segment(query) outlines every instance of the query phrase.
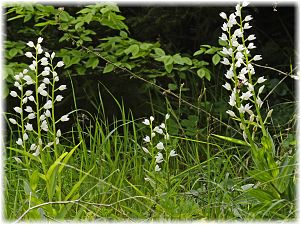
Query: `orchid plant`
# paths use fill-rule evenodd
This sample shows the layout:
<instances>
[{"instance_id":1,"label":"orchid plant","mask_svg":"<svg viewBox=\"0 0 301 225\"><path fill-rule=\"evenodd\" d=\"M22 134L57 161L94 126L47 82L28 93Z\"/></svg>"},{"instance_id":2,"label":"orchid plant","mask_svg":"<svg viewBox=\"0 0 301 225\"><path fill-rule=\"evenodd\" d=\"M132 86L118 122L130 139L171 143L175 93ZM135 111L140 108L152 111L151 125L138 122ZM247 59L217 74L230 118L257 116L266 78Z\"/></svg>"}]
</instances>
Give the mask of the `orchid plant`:
<instances>
[{"instance_id":1,"label":"orchid plant","mask_svg":"<svg viewBox=\"0 0 301 225\"><path fill-rule=\"evenodd\" d=\"M57 82L60 80L56 70L64 65L64 61L60 61L54 64L55 52L45 52L43 57L40 56L44 52L41 45L43 38L39 37L36 44L30 40L27 44L29 47L33 48L34 52L26 52L25 56L33 60L31 64L25 69L14 77L15 80L14 85L17 89L11 91L9 95L20 100L19 106L13 107L16 114L14 118L9 118L9 120L12 124L17 125L20 131L20 136L16 142L24 151L34 152L31 154L37 158L46 148L52 147L57 158L58 154L56 150L61 136L61 130L56 128L57 123L68 121L68 114L61 117L60 119L56 120L55 115L55 103L62 101L63 97L60 92L66 89L66 85L57 86ZM29 140L29 133L36 136L36 143L31 143ZM42 66L43 70L39 71Z\"/></svg>"},{"instance_id":2,"label":"orchid plant","mask_svg":"<svg viewBox=\"0 0 301 225\"><path fill-rule=\"evenodd\" d=\"M227 81L223 86L226 90L230 92L229 101L229 105L233 108L226 111L230 117L239 122L244 140L239 142L245 145L250 146L254 163L256 167L254 171L250 171L250 174L256 179L260 181L270 183L277 196L281 196L289 182L287 180L291 176L284 176L282 167L289 166L287 173L291 173L293 168L294 159L293 158L285 164L281 166L277 165L275 158L275 148L273 140L266 128L266 124L272 113L272 109L267 113L264 119L261 113L261 109L264 103L260 97L265 87L264 83L268 80L263 76L257 77L253 63L262 59L261 55L252 56L251 51L256 48L254 41L256 39L255 35L250 33L251 23L252 19L252 15L242 16L242 10L249 4L245 2L236 4L235 12L228 15L222 11L220 15L225 21L221 27L223 31L220 39L223 46L221 53L225 56L221 62L229 68L225 74ZM262 143L257 143L258 139Z\"/></svg>"},{"instance_id":3,"label":"orchid plant","mask_svg":"<svg viewBox=\"0 0 301 225\"><path fill-rule=\"evenodd\" d=\"M168 187L170 186L170 177L169 164L170 158L178 155L175 150L169 147L170 136L168 132L167 121L170 117L170 115L166 113L165 117L165 121L158 126L154 126L154 117L152 116L148 119L144 119L143 124L149 127L150 133L143 138L144 143L145 141L145 146L141 146L144 153L151 157L151 160L149 172L159 173L162 169L163 162L165 162L165 166L166 170ZM158 136L159 141L155 143L155 137ZM151 182L150 178L146 178L144 179Z\"/></svg>"}]
</instances>

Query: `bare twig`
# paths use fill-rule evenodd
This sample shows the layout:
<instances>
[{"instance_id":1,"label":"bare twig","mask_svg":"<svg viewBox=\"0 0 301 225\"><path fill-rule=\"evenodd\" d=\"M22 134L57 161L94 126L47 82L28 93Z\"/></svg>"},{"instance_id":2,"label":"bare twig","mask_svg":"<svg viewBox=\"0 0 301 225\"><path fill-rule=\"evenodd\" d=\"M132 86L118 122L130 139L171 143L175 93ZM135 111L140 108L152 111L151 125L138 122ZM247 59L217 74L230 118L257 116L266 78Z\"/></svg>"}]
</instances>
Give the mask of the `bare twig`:
<instances>
[{"instance_id":1,"label":"bare twig","mask_svg":"<svg viewBox=\"0 0 301 225\"><path fill-rule=\"evenodd\" d=\"M237 132L238 133L242 134L242 133L233 127L222 121L219 118L212 116L210 112L208 112L201 108L192 104L189 102L183 99L178 95L174 93L170 90L165 89L151 81L147 80L124 67L120 66L106 58L94 50L95 49L92 50L86 47L82 44L78 45L84 50L89 53L91 53L102 59L104 61L115 66L117 68L131 75L131 76L144 82L150 84L155 87L162 91L163 96L164 94L172 96L179 100L179 102L182 102L191 107L200 111L201 111L209 116L214 120L217 121L223 125ZM60 22L59 17L58 19L59 29L63 31L68 35L70 40L72 40L72 43L76 43L76 41L68 31L62 28Z\"/></svg>"}]
</instances>

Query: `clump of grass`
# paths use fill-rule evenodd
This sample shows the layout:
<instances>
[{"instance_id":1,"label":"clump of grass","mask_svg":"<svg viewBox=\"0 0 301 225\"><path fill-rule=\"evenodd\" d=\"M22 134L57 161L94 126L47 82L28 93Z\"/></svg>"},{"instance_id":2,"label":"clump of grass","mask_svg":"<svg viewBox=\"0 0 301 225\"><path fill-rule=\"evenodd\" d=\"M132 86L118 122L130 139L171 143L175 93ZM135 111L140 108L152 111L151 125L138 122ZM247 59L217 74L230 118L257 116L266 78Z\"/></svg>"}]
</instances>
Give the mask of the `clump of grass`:
<instances>
[{"instance_id":1,"label":"clump of grass","mask_svg":"<svg viewBox=\"0 0 301 225\"><path fill-rule=\"evenodd\" d=\"M222 62L230 67L225 76L229 83L223 85L230 93L229 105L233 108L226 111L234 121L239 123L242 133L242 139L230 137L223 133L213 134L209 118L203 125L205 129L199 128L197 119L200 115L188 118L186 124L193 122L194 131L182 125L180 116L183 109L180 95L178 108L174 110L166 97L166 107L168 113L155 110L153 115L147 118L134 118L132 113L125 113L124 105L116 100L111 93L112 100L119 108L121 117L108 122L101 94L95 105L99 107L97 115L93 116L84 109L77 109L76 98L72 85L75 110L57 119L55 115L55 103L61 101L63 97L59 92L65 89L65 85L58 86L59 77L56 70L64 65L62 61L55 63L55 53L45 53L45 57L41 57L43 50L41 44L43 39L39 38L37 44L29 41L27 45L35 50L34 54L27 51L26 56L35 59L28 69L15 76L15 90L10 91L11 96L20 99L20 104L14 108L17 115L7 115L11 130L8 144L5 165L5 219L21 221L44 220L50 221L73 220L98 221L113 220L145 221L170 220L221 220L225 221L240 220L279 219L288 220L295 217L295 160L294 151L281 157L276 155L275 144L268 130L267 124L272 117L272 111L267 112L264 118L262 111L263 102L260 97L264 88L263 82L269 82L263 77L256 78L253 62L259 60L261 56L251 56L251 49L255 48L255 36L245 34L250 27L251 16L242 17L242 11L246 4L237 4L235 13L228 16L224 13L219 14L226 20L222 28L225 33L221 36L224 45L222 51L225 56ZM74 124L64 135L57 128L57 124L68 120L71 113L76 116ZM285 134L280 133L282 147L290 148L291 141L285 142ZM86 118L86 122L81 121L82 116Z\"/></svg>"}]
</instances>

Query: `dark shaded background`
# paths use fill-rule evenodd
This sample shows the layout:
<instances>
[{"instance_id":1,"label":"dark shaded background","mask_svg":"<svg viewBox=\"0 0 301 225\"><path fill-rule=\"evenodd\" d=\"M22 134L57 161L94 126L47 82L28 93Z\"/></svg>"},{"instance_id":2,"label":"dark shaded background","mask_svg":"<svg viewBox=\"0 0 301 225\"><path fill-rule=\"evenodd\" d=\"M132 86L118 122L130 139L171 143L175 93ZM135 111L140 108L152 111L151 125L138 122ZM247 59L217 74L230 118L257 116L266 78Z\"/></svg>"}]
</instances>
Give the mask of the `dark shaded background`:
<instances>
[{"instance_id":1,"label":"dark shaded background","mask_svg":"<svg viewBox=\"0 0 301 225\"><path fill-rule=\"evenodd\" d=\"M218 46L218 39L222 32L221 27L223 19L218 16L222 10L228 14L234 11L234 5L229 7L191 6L146 6L122 5L118 5L122 15L126 18L125 22L129 28L130 33L129 36L140 41L154 42L159 41L163 50L168 54L173 54L178 53L191 55L198 50L201 44L208 44L214 46ZM277 11L275 11L272 2L270 5L260 6L251 5L244 10L244 15L251 14L255 20L251 20L252 30L256 36L255 44L258 48L253 51L253 54L260 54L264 57L260 64L267 65L286 72L290 72L290 64L294 68L295 58L295 49L296 5L277 6ZM130 79L128 74L123 74L119 76L103 75L99 72L88 76L77 76L73 73L77 97L78 107L96 113L95 108L88 99L94 94L98 95L98 81L102 82L112 93L119 100L123 99L126 109L132 109L135 115L139 117L148 115L150 110L146 103L150 97L145 94L140 94L139 90L142 84L140 80ZM273 91L268 100L275 105L284 101L294 101L295 97L294 80L289 78L285 80ZM22 22L7 23L7 40L23 40L23 37L16 35L18 29L22 29ZM270 79L271 87L278 83L283 76L273 71L256 68L257 74L266 76ZM104 103L109 115L119 115L119 110L108 94L103 93ZM96 32L98 30L102 36L107 36L118 35L117 31L95 27ZM208 88L215 86L223 71L220 71L208 84ZM61 114L70 111L68 107L72 104L72 100L61 106ZM79 11L78 7L65 6L65 10L71 13ZM48 43L50 49L56 50L61 48L60 44L54 44ZM8 111L12 109L11 105L15 105L10 97L8 97ZM58 35L60 31L56 31L48 34L53 38ZM208 56L206 60L210 61L212 59ZM288 116L293 111L289 110ZM67 78L64 82L68 82Z\"/></svg>"}]
</instances>

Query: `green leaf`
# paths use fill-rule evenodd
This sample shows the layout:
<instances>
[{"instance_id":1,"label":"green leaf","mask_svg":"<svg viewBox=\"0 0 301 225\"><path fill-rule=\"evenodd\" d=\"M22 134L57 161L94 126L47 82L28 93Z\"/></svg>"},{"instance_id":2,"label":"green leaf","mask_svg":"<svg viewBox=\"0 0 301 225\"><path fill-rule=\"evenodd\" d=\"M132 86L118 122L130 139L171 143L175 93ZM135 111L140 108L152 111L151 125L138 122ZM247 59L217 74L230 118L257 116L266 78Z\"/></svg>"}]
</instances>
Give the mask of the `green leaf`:
<instances>
[{"instance_id":1,"label":"green leaf","mask_svg":"<svg viewBox=\"0 0 301 225\"><path fill-rule=\"evenodd\" d=\"M87 68L92 67L92 69L95 69L99 63L99 59L96 57L91 57L91 59L90 57L86 63L86 66Z\"/></svg>"},{"instance_id":2,"label":"green leaf","mask_svg":"<svg viewBox=\"0 0 301 225\"><path fill-rule=\"evenodd\" d=\"M182 57L182 59L183 63L188 65L192 65L192 60L190 58L186 57Z\"/></svg>"},{"instance_id":3,"label":"green leaf","mask_svg":"<svg viewBox=\"0 0 301 225\"><path fill-rule=\"evenodd\" d=\"M56 189L57 178L57 174L58 166L63 159L68 153L69 152L65 152L51 165L45 175L46 179L46 183L48 196L49 200L51 201Z\"/></svg>"},{"instance_id":4,"label":"green leaf","mask_svg":"<svg viewBox=\"0 0 301 225\"><path fill-rule=\"evenodd\" d=\"M270 192L262 190L256 189L250 189L247 191L247 195L251 196L249 197L253 197L255 198L262 203L271 202L274 200L275 200L275 196L273 196Z\"/></svg>"},{"instance_id":5,"label":"green leaf","mask_svg":"<svg viewBox=\"0 0 301 225\"><path fill-rule=\"evenodd\" d=\"M64 159L63 160L62 164L60 166L58 171L59 173L60 174L65 166L68 162L70 158L74 152L79 146L81 143L82 142L78 143L71 151L70 150Z\"/></svg>"},{"instance_id":6,"label":"green leaf","mask_svg":"<svg viewBox=\"0 0 301 225\"><path fill-rule=\"evenodd\" d=\"M210 72L207 68L199 68L201 69L197 70L197 74L200 78L204 78L204 77L208 80L210 81L211 77Z\"/></svg>"},{"instance_id":7,"label":"green leaf","mask_svg":"<svg viewBox=\"0 0 301 225\"><path fill-rule=\"evenodd\" d=\"M30 186L33 191L33 193L36 189L37 188L40 176L38 175L40 174L38 170L33 170L35 171L31 174L30 179Z\"/></svg>"},{"instance_id":8,"label":"green leaf","mask_svg":"<svg viewBox=\"0 0 301 225\"><path fill-rule=\"evenodd\" d=\"M82 58L77 56L76 57L72 57L70 61L69 66L73 65L74 64L78 64ZM66 68L68 67L67 65Z\"/></svg>"},{"instance_id":9,"label":"green leaf","mask_svg":"<svg viewBox=\"0 0 301 225\"><path fill-rule=\"evenodd\" d=\"M202 54L205 50L206 49L202 48L201 49L197 51L192 55L195 56Z\"/></svg>"},{"instance_id":10,"label":"green leaf","mask_svg":"<svg viewBox=\"0 0 301 225\"><path fill-rule=\"evenodd\" d=\"M94 168L94 166L86 173L85 174L72 188L71 190L65 198L64 200L67 201L71 198L74 193L76 193L76 190L77 192L81 184L86 178Z\"/></svg>"},{"instance_id":11,"label":"green leaf","mask_svg":"<svg viewBox=\"0 0 301 225\"><path fill-rule=\"evenodd\" d=\"M290 178L291 180L294 175L293 172L296 166L295 165L295 155L291 156L286 156L280 168L280 172L274 183L277 189L280 193L283 193L287 188L290 183Z\"/></svg>"},{"instance_id":12,"label":"green leaf","mask_svg":"<svg viewBox=\"0 0 301 225\"><path fill-rule=\"evenodd\" d=\"M165 53L163 49L159 48L155 48L154 50L156 55L159 56L165 56Z\"/></svg>"},{"instance_id":13,"label":"green leaf","mask_svg":"<svg viewBox=\"0 0 301 225\"><path fill-rule=\"evenodd\" d=\"M134 56L139 52L139 46L136 44L134 44L130 46L124 51L127 55L131 53L133 57Z\"/></svg>"},{"instance_id":14,"label":"green leaf","mask_svg":"<svg viewBox=\"0 0 301 225\"><path fill-rule=\"evenodd\" d=\"M219 39L218 43L219 41L219 45L224 46L228 46L228 42L226 41L222 41L224 40Z\"/></svg>"},{"instance_id":15,"label":"green leaf","mask_svg":"<svg viewBox=\"0 0 301 225\"><path fill-rule=\"evenodd\" d=\"M72 17L65 11L61 11L59 15L61 21L66 22L68 22L70 17Z\"/></svg>"},{"instance_id":16,"label":"green leaf","mask_svg":"<svg viewBox=\"0 0 301 225\"><path fill-rule=\"evenodd\" d=\"M164 62L165 66L170 65L172 65L174 61L173 62L173 57L168 55L168 57L167 55L164 59Z\"/></svg>"},{"instance_id":17,"label":"green leaf","mask_svg":"<svg viewBox=\"0 0 301 225\"><path fill-rule=\"evenodd\" d=\"M25 156L30 158L32 160L39 162L41 162L41 159L38 157L33 156L31 153L27 152L23 151L25 150L16 149L18 148L8 147L8 149L12 150Z\"/></svg>"},{"instance_id":18,"label":"green leaf","mask_svg":"<svg viewBox=\"0 0 301 225\"><path fill-rule=\"evenodd\" d=\"M177 85L172 83L169 83L168 86L169 90L173 91L178 89Z\"/></svg>"},{"instance_id":19,"label":"green leaf","mask_svg":"<svg viewBox=\"0 0 301 225\"><path fill-rule=\"evenodd\" d=\"M217 50L217 48L212 47L204 52L206 53L204 54L214 54Z\"/></svg>"},{"instance_id":20,"label":"green leaf","mask_svg":"<svg viewBox=\"0 0 301 225\"><path fill-rule=\"evenodd\" d=\"M181 56L179 55L181 54L176 54L172 56L174 63L181 65L185 64L184 63Z\"/></svg>"},{"instance_id":21,"label":"green leaf","mask_svg":"<svg viewBox=\"0 0 301 225\"><path fill-rule=\"evenodd\" d=\"M83 26L84 24L85 23L81 21L75 24L75 29L77 30Z\"/></svg>"},{"instance_id":22,"label":"green leaf","mask_svg":"<svg viewBox=\"0 0 301 225\"><path fill-rule=\"evenodd\" d=\"M223 140L225 140L233 143L242 145L246 146L250 146L247 142L237 139L225 136L218 135L214 134L211 135L214 136Z\"/></svg>"},{"instance_id":23,"label":"green leaf","mask_svg":"<svg viewBox=\"0 0 301 225\"><path fill-rule=\"evenodd\" d=\"M214 65L216 65L220 62L221 58L218 54L216 54L212 57L212 61Z\"/></svg>"},{"instance_id":24,"label":"green leaf","mask_svg":"<svg viewBox=\"0 0 301 225\"><path fill-rule=\"evenodd\" d=\"M11 58L17 55L18 51L18 49L14 48L13 48L9 50L9 54Z\"/></svg>"},{"instance_id":25,"label":"green leaf","mask_svg":"<svg viewBox=\"0 0 301 225\"><path fill-rule=\"evenodd\" d=\"M55 25L57 24L57 22L53 20L48 20L48 21L35 24L34 26L40 27L40 26Z\"/></svg>"},{"instance_id":26,"label":"green leaf","mask_svg":"<svg viewBox=\"0 0 301 225\"><path fill-rule=\"evenodd\" d=\"M120 36L124 38L127 38L128 36L128 34L124 31L120 31Z\"/></svg>"},{"instance_id":27,"label":"green leaf","mask_svg":"<svg viewBox=\"0 0 301 225\"><path fill-rule=\"evenodd\" d=\"M273 179L273 178L268 171L261 170L255 169L251 170L247 171L247 172L252 178L256 180L264 183L268 183L272 181Z\"/></svg>"},{"instance_id":28,"label":"green leaf","mask_svg":"<svg viewBox=\"0 0 301 225\"><path fill-rule=\"evenodd\" d=\"M169 73L171 72L173 68L173 64L170 64L166 65L166 63L164 66L166 71Z\"/></svg>"},{"instance_id":29,"label":"green leaf","mask_svg":"<svg viewBox=\"0 0 301 225\"><path fill-rule=\"evenodd\" d=\"M263 146L264 149L271 154L272 154L272 157L276 156L275 155L275 147L274 142L271 136L267 130L267 135L262 137L261 142Z\"/></svg>"},{"instance_id":30,"label":"green leaf","mask_svg":"<svg viewBox=\"0 0 301 225\"><path fill-rule=\"evenodd\" d=\"M113 71L113 70L115 66L113 64L109 63L107 63L103 71L103 73L108 73L112 71Z\"/></svg>"},{"instance_id":31,"label":"green leaf","mask_svg":"<svg viewBox=\"0 0 301 225\"><path fill-rule=\"evenodd\" d=\"M84 18L85 22L89 24L91 21L93 17L93 14L92 13L88 13Z\"/></svg>"}]
</instances>

